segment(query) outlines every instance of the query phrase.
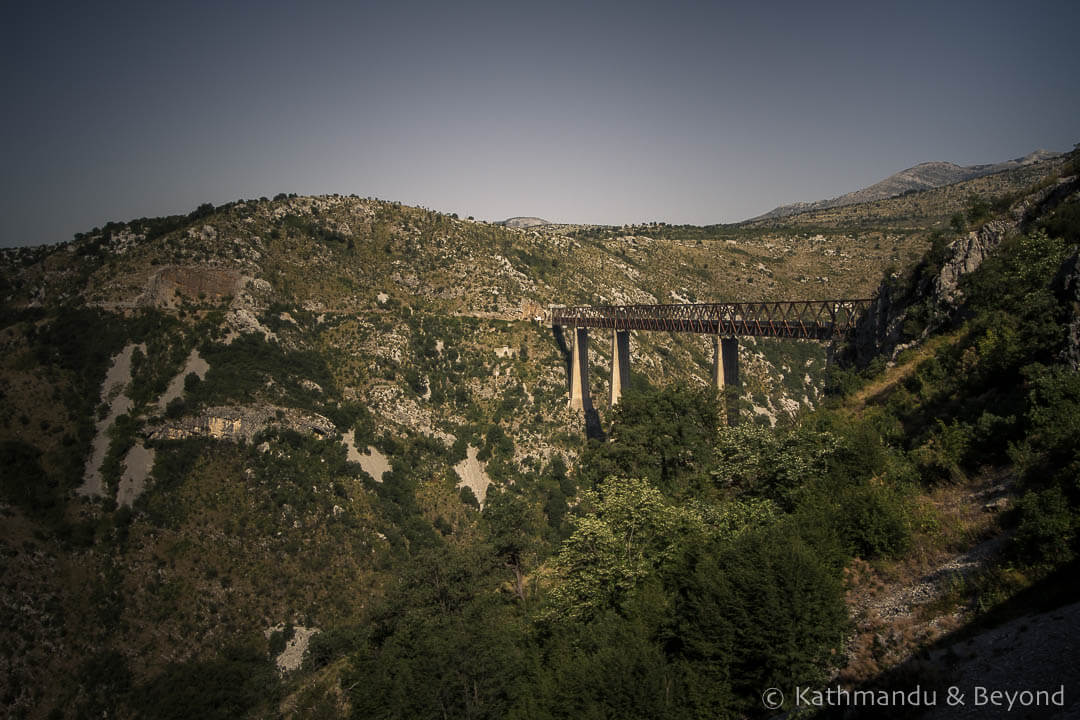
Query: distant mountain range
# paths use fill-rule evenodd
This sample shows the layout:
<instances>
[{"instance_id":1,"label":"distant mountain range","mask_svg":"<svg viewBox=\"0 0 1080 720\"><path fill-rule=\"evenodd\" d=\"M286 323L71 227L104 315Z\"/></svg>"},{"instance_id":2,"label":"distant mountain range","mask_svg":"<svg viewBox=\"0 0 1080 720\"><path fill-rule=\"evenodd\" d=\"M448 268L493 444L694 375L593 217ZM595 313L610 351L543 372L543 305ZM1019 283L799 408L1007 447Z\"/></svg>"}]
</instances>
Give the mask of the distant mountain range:
<instances>
[{"instance_id":1,"label":"distant mountain range","mask_svg":"<svg viewBox=\"0 0 1080 720\"><path fill-rule=\"evenodd\" d=\"M870 186L832 199L809 202L801 202L780 206L751 220L789 217L806 212L886 199L904 194L939 187L973 179L1060 157L1061 153L1044 150L1037 150L1023 157L994 164L962 166L947 162L926 162L896 173L881 181Z\"/></svg>"},{"instance_id":2,"label":"distant mountain range","mask_svg":"<svg viewBox=\"0 0 1080 720\"><path fill-rule=\"evenodd\" d=\"M504 226L514 228L527 228L552 224L548 221L537 217L513 217L497 223Z\"/></svg>"}]
</instances>

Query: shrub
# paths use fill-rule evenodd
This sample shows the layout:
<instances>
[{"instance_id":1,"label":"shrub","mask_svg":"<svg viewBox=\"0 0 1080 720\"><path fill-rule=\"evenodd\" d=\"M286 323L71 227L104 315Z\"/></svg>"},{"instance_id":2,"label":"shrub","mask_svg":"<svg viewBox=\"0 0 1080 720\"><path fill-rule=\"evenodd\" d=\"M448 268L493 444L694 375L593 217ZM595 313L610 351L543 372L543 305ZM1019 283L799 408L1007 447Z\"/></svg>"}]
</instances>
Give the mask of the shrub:
<instances>
[{"instance_id":1,"label":"shrub","mask_svg":"<svg viewBox=\"0 0 1080 720\"><path fill-rule=\"evenodd\" d=\"M1030 491L1023 496L1018 504L1019 521L1015 536L1015 545L1019 554L1025 561L1037 564L1056 565L1068 562L1073 556L1073 542L1078 524L1077 514L1069 505L1068 501L1060 488L1053 487L1040 491Z\"/></svg>"},{"instance_id":2,"label":"shrub","mask_svg":"<svg viewBox=\"0 0 1080 720\"><path fill-rule=\"evenodd\" d=\"M459 496L463 504L478 510L480 509L479 501L471 488L467 486L462 486L459 492Z\"/></svg>"},{"instance_id":3,"label":"shrub","mask_svg":"<svg viewBox=\"0 0 1080 720\"><path fill-rule=\"evenodd\" d=\"M971 426L955 421L947 425L939 419L937 427L924 444L914 450L911 455L924 481L934 482L951 481L962 481L965 476L964 470L969 450L975 436Z\"/></svg>"},{"instance_id":4,"label":"shrub","mask_svg":"<svg viewBox=\"0 0 1080 720\"><path fill-rule=\"evenodd\" d=\"M847 489L839 499L836 517L839 533L853 555L866 558L895 556L907 550L910 543L910 530L907 509L902 497L896 492L879 485L863 485Z\"/></svg>"},{"instance_id":5,"label":"shrub","mask_svg":"<svg viewBox=\"0 0 1080 720\"><path fill-rule=\"evenodd\" d=\"M307 651L304 656L302 668L306 671L311 671L324 667L337 658L346 655L365 642L364 633L361 628L353 626L333 628L314 634L310 639Z\"/></svg>"},{"instance_id":6,"label":"shrub","mask_svg":"<svg viewBox=\"0 0 1080 720\"><path fill-rule=\"evenodd\" d=\"M40 464L41 453L36 447L17 440L8 440L0 443L0 466L3 470L0 474L0 493L5 500L31 512L38 512L54 507L55 501L52 492L57 483L48 477Z\"/></svg>"},{"instance_id":7,"label":"shrub","mask_svg":"<svg viewBox=\"0 0 1080 720\"><path fill-rule=\"evenodd\" d=\"M179 418L184 414L186 407L186 403L183 397L177 397L168 402L165 411L165 416L170 419L175 419Z\"/></svg>"}]
</instances>

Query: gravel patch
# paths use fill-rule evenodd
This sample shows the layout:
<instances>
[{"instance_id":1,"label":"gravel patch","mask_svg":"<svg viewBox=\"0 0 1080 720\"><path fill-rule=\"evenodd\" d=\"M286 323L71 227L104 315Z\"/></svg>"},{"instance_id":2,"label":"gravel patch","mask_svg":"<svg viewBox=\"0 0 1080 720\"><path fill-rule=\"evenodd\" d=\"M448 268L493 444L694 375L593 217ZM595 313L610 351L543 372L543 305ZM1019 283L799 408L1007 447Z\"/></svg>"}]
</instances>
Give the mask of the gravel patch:
<instances>
[{"instance_id":1,"label":"gravel patch","mask_svg":"<svg viewBox=\"0 0 1080 720\"><path fill-rule=\"evenodd\" d=\"M151 448L147 448L139 442L129 450L124 459L124 472L120 480L117 491L117 504L130 507L145 488L146 480L154 463L155 451Z\"/></svg>"},{"instance_id":2,"label":"gravel patch","mask_svg":"<svg viewBox=\"0 0 1080 720\"><path fill-rule=\"evenodd\" d=\"M485 464L477 459L478 449L470 445L467 449L467 457L453 467L461 480L456 487L466 486L470 488L479 502L481 508L483 508L487 489L492 482L486 473Z\"/></svg>"},{"instance_id":3,"label":"gravel patch","mask_svg":"<svg viewBox=\"0 0 1080 720\"><path fill-rule=\"evenodd\" d=\"M187 375L194 372L200 380L204 380L210 366L199 354L197 349L193 349L189 355L182 370L170 382L164 393L158 402L158 408L163 413L169 403L182 395L184 388L184 382Z\"/></svg>"},{"instance_id":4,"label":"gravel patch","mask_svg":"<svg viewBox=\"0 0 1080 720\"><path fill-rule=\"evenodd\" d=\"M114 358L102 386L100 398L101 402L109 405L108 415L96 423L96 432L90 456L85 467L83 484L76 490L77 494L85 496L104 496L105 490L100 470L107 453L110 440L107 432L117 417L129 411L134 405L124 391L131 379L131 359L136 346L145 353L145 345L129 344Z\"/></svg>"},{"instance_id":5,"label":"gravel patch","mask_svg":"<svg viewBox=\"0 0 1080 720\"><path fill-rule=\"evenodd\" d=\"M355 431L343 434L343 441L347 449L347 460L360 464L361 468L377 482L382 482L384 473L391 471L390 461L379 450L372 446L366 448L365 452L361 452L355 443Z\"/></svg>"}]
</instances>

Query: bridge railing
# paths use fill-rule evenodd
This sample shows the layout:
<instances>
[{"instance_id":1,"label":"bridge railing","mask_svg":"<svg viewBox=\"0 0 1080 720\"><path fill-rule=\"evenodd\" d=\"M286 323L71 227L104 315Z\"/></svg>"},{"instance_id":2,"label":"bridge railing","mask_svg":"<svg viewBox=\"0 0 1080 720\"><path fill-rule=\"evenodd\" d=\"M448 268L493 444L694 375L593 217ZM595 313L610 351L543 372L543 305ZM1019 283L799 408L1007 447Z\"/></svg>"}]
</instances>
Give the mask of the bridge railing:
<instances>
[{"instance_id":1,"label":"bridge railing","mask_svg":"<svg viewBox=\"0 0 1080 720\"><path fill-rule=\"evenodd\" d=\"M630 330L655 330L729 335L825 339L846 333L853 329L861 316L869 307L871 299L853 299L848 300L796 301L729 303L655 304L562 307L552 306L548 312L550 324L560 326Z\"/></svg>"}]
</instances>

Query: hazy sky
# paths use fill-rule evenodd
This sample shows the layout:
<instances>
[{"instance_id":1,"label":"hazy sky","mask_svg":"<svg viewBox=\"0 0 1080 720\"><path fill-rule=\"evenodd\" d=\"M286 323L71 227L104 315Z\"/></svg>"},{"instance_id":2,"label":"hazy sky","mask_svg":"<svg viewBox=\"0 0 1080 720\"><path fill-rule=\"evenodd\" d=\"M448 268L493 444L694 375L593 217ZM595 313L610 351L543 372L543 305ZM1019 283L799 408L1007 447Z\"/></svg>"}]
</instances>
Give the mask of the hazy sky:
<instances>
[{"instance_id":1,"label":"hazy sky","mask_svg":"<svg viewBox=\"0 0 1080 720\"><path fill-rule=\"evenodd\" d=\"M1080 140L1080 1L746 2L392 2L49 2L8 3L3 24L0 246L58 242L108 221L187 212L199 205L279 193L356 193L487 219L532 214L560 222L734 222L790 202L831 197L865 186L918 162L940 160L969 164L1006 160L1040 148L1067 150Z\"/></svg>"}]
</instances>

